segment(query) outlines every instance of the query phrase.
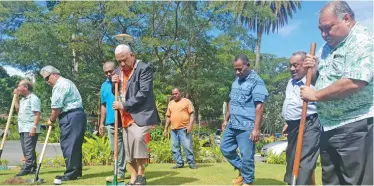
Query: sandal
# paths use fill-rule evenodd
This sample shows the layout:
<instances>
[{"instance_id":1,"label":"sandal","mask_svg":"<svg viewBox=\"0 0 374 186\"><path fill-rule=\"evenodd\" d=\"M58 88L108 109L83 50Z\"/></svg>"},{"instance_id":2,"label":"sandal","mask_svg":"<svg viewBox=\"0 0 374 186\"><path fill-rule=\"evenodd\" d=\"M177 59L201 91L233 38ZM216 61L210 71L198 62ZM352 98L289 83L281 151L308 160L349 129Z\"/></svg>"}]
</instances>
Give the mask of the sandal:
<instances>
[{"instance_id":1,"label":"sandal","mask_svg":"<svg viewBox=\"0 0 374 186\"><path fill-rule=\"evenodd\" d=\"M140 175L138 175L136 179L136 180L133 185L146 185L146 178Z\"/></svg>"},{"instance_id":2,"label":"sandal","mask_svg":"<svg viewBox=\"0 0 374 186\"><path fill-rule=\"evenodd\" d=\"M134 185L134 183L128 182L124 185L126 186L127 185L131 186L129 185Z\"/></svg>"}]
</instances>

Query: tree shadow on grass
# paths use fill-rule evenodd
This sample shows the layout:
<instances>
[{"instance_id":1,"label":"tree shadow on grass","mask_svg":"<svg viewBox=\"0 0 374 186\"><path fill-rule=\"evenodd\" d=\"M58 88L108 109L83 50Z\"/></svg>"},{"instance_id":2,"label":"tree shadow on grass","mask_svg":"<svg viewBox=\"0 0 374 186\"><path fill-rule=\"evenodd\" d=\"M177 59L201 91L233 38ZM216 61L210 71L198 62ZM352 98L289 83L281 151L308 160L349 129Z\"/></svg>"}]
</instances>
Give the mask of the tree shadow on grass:
<instances>
[{"instance_id":1,"label":"tree shadow on grass","mask_svg":"<svg viewBox=\"0 0 374 186\"><path fill-rule=\"evenodd\" d=\"M104 172L94 173L88 174L84 174L83 172L83 177L79 178L82 180L93 178L102 177L106 177L111 176L113 175L113 171L108 171Z\"/></svg>"},{"instance_id":2,"label":"tree shadow on grass","mask_svg":"<svg viewBox=\"0 0 374 186\"><path fill-rule=\"evenodd\" d=\"M257 178L259 179L255 179L254 184L257 185L286 185L285 182L274 179L262 178Z\"/></svg>"},{"instance_id":3,"label":"tree shadow on grass","mask_svg":"<svg viewBox=\"0 0 374 186\"><path fill-rule=\"evenodd\" d=\"M41 166L40 173L38 174L42 175L53 174L57 174L62 176L64 174L65 170L57 170L47 171L43 171L43 169Z\"/></svg>"},{"instance_id":4,"label":"tree shadow on grass","mask_svg":"<svg viewBox=\"0 0 374 186\"><path fill-rule=\"evenodd\" d=\"M198 180L199 179L188 177L181 177L168 176L158 179L147 182L148 185L181 185L193 182Z\"/></svg>"},{"instance_id":5,"label":"tree shadow on grass","mask_svg":"<svg viewBox=\"0 0 374 186\"><path fill-rule=\"evenodd\" d=\"M198 169L199 168L207 167L211 167L214 165L207 163L199 163L201 164L197 164Z\"/></svg>"},{"instance_id":6,"label":"tree shadow on grass","mask_svg":"<svg viewBox=\"0 0 374 186\"><path fill-rule=\"evenodd\" d=\"M3 175L7 175L14 174L15 176L16 173L6 170L2 171L4 170L0 171L0 175L2 176Z\"/></svg>"},{"instance_id":7,"label":"tree shadow on grass","mask_svg":"<svg viewBox=\"0 0 374 186\"><path fill-rule=\"evenodd\" d=\"M43 171L43 167L41 167L40 171L40 175L53 174L57 174L62 176L64 174L65 170L55 170L47 171ZM84 168L82 169L83 171L83 176L85 172L86 171L90 169L88 168Z\"/></svg>"},{"instance_id":8,"label":"tree shadow on grass","mask_svg":"<svg viewBox=\"0 0 374 186\"><path fill-rule=\"evenodd\" d=\"M145 173L145 177L150 179L154 179L160 177L171 177L179 174L178 172L172 171L146 171Z\"/></svg>"}]
</instances>

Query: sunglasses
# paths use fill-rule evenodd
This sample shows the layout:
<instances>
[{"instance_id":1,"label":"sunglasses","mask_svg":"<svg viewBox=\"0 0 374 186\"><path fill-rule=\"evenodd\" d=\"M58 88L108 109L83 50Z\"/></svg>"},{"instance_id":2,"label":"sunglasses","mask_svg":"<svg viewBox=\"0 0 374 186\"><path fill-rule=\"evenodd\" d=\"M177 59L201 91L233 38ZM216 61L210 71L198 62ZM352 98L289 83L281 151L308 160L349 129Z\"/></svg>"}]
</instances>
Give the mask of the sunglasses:
<instances>
[{"instance_id":1,"label":"sunglasses","mask_svg":"<svg viewBox=\"0 0 374 186\"><path fill-rule=\"evenodd\" d=\"M49 77L52 75L50 74L44 78L45 81L49 81Z\"/></svg>"}]
</instances>

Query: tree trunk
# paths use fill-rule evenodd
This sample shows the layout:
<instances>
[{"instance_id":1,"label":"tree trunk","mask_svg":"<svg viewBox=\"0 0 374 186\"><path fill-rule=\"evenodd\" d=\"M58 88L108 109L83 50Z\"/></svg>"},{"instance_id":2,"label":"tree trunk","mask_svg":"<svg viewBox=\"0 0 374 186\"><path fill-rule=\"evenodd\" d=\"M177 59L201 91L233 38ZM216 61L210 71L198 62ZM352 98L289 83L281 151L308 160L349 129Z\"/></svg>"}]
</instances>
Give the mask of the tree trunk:
<instances>
[{"instance_id":1,"label":"tree trunk","mask_svg":"<svg viewBox=\"0 0 374 186\"><path fill-rule=\"evenodd\" d=\"M260 55L261 43L263 31L263 26L259 26L257 30L257 35L256 50L256 57L254 70L257 71L259 70L260 66Z\"/></svg>"}]
</instances>

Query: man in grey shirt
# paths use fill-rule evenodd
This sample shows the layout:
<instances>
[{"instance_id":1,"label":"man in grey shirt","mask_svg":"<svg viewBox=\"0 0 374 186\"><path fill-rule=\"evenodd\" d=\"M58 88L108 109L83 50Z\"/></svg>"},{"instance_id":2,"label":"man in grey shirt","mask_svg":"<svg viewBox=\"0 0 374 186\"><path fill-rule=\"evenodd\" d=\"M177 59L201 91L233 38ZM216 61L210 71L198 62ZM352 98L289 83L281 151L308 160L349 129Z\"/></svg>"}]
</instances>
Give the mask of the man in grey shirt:
<instances>
[{"instance_id":1,"label":"man in grey shirt","mask_svg":"<svg viewBox=\"0 0 374 186\"><path fill-rule=\"evenodd\" d=\"M283 128L283 134L287 134L288 145L286 152L287 165L286 168L286 173L284 177L284 181L291 185L292 181L292 173L295 154L300 121L301 117L303 101L300 96L300 86L304 85L306 81L306 70L303 66L304 61L306 56L306 52L299 51L292 54L290 61L291 78L287 85L285 98L282 110L282 115L287 124ZM316 106L314 102L308 102L306 123L303 143L303 147L301 156L299 174L298 179L296 184L301 185L307 185L311 184L311 177L316 165L319 154L320 125L316 110Z\"/></svg>"}]
</instances>

